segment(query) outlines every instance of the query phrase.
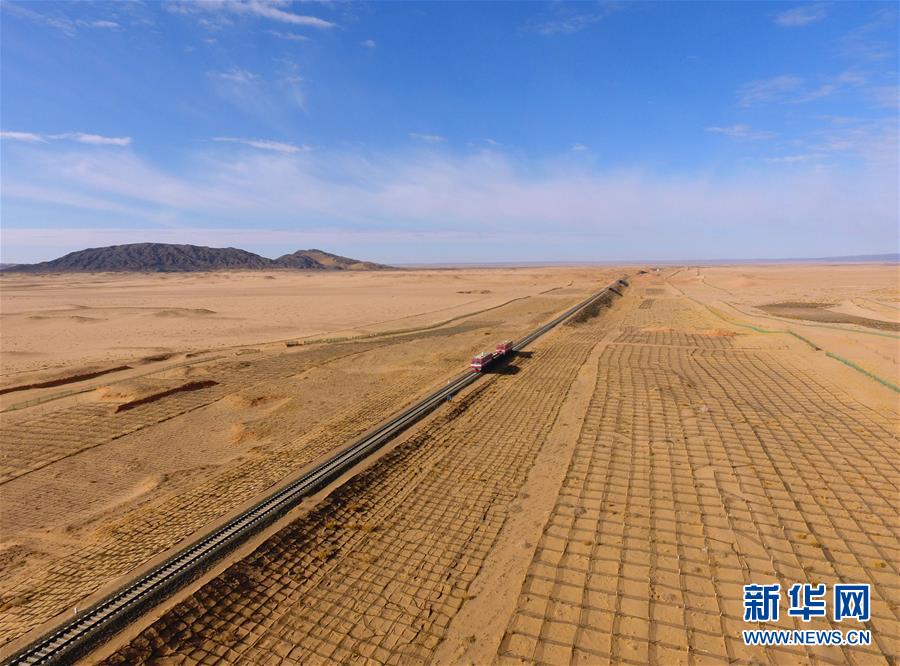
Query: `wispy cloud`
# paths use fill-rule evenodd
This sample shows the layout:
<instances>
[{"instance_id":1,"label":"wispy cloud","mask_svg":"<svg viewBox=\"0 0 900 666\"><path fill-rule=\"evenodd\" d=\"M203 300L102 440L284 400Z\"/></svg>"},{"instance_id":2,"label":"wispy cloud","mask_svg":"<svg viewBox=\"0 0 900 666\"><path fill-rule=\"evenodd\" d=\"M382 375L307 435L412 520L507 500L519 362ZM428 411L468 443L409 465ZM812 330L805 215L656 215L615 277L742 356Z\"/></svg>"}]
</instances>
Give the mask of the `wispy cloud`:
<instances>
[{"instance_id":1,"label":"wispy cloud","mask_svg":"<svg viewBox=\"0 0 900 666\"><path fill-rule=\"evenodd\" d=\"M789 155L763 158L764 162L772 164L793 164L805 162L816 159L820 155L808 154L799 154L795 155Z\"/></svg>"},{"instance_id":2,"label":"wispy cloud","mask_svg":"<svg viewBox=\"0 0 900 666\"><path fill-rule=\"evenodd\" d=\"M220 13L197 19L197 23L206 30L213 31L223 30L233 25L234 21L228 16Z\"/></svg>"},{"instance_id":3,"label":"wispy cloud","mask_svg":"<svg viewBox=\"0 0 900 666\"><path fill-rule=\"evenodd\" d=\"M539 34L548 36L552 35L571 34L580 31L601 20L605 15L598 13L582 13L580 14L575 14L561 18L548 20L536 23L530 26L530 30Z\"/></svg>"},{"instance_id":4,"label":"wispy cloud","mask_svg":"<svg viewBox=\"0 0 900 666\"><path fill-rule=\"evenodd\" d=\"M299 146L291 143L260 139L253 139L230 137L214 137L211 141L242 144L258 149L280 153L291 154L310 151L311 147L305 145Z\"/></svg>"},{"instance_id":5,"label":"wispy cloud","mask_svg":"<svg viewBox=\"0 0 900 666\"><path fill-rule=\"evenodd\" d=\"M418 133L413 132L409 134L410 138L419 141L432 144L441 143L446 141L446 137L434 134Z\"/></svg>"},{"instance_id":6,"label":"wispy cloud","mask_svg":"<svg viewBox=\"0 0 900 666\"><path fill-rule=\"evenodd\" d=\"M39 202L98 212L111 212L124 215L133 221L151 219L143 205L128 205L110 200L109 194L102 194L98 196L86 195L75 190L63 187L59 188L46 184L36 185L14 181L4 183L2 195L5 199L24 200ZM4 229L4 240L6 240L6 229Z\"/></svg>"},{"instance_id":7,"label":"wispy cloud","mask_svg":"<svg viewBox=\"0 0 900 666\"><path fill-rule=\"evenodd\" d=\"M899 142L896 116L879 119L851 119L836 123L812 133L812 138L804 142L809 151L838 156L851 156L882 169L886 172L896 172L898 168L897 156Z\"/></svg>"},{"instance_id":8,"label":"wispy cloud","mask_svg":"<svg viewBox=\"0 0 900 666\"><path fill-rule=\"evenodd\" d=\"M752 81L741 85L737 92L738 102L741 106L749 106L760 103L783 99L785 95L796 92L803 83L803 79L790 75L782 75L769 79Z\"/></svg>"},{"instance_id":9,"label":"wispy cloud","mask_svg":"<svg viewBox=\"0 0 900 666\"><path fill-rule=\"evenodd\" d=\"M898 168L897 155L900 149L896 117L873 118L853 116L820 115L816 118L825 124L791 139L790 144L792 150L801 152L763 158L765 162L774 164L783 163L816 162L822 164L857 163L873 169L896 172Z\"/></svg>"},{"instance_id":10,"label":"wispy cloud","mask_svg":"<svg viewBox=\"0 0 900 666\"><path fill-rule=\"evenodd\" d=\"M109 137L93 134L89 134L78 132L72 132L52 135L48 138L69 140L92 145L103 145L126 146L130 145L132 141L131 137Z\"/></svg>"},{"instance_id":11,"label":"wispy cloud","mask_svg":"<svg viewBox=\"0 0 900 666\"><path fill-rule=\"evenodd\" d=\"M2 2L0 6L0 11L11 15L54 28L68 35L75 35L80 28L97 29L110 29L115 30L121 28L120 24L114 21L103 19L72 19L57 11L50 13L40 12L18 3L10 2ZM44 7L53 7L52 3L46 3ZM39 3L31 3L32 7Z\"/></svg>"},{"instance_id":12,"label":"wispy cloud","mask_svg":"<svg viewBox=\"0 0 900 666\"><path fill-rule=\"evenodd\" d=\"M292 25L322 29L336 28L336 23L314 16L297 14L283 9L290 6L286 0L205 0L186 2L171 2L166 5L168 10L175 13L188 14L223 12L239 15L252 16L276 21Z\"/></svg>"},{"instance_id":13,"label":"wispy cloud","mask_svg":"<svg viewBox=\"0 0 900 666\"><path fill-rule=\"evenodd\" d=\"M208 76L218 79L238 84L245 84L253 82L260 78L254 73L238 67L232 67L231 69L220 71L212 71L208 72Z\"/></svg>"},{"instance_id":14,"label":"wispy cloud","mask_svg":"<svg viewBox=\"0 0 900 666\"><path fill-rule=\"evenodd\" d=\"M296 33L291 32L287 32L275 30L269 30L268 33L278 38L290 41L308 41L309 39L307 36Z\"/></svg>"},{"instance_id":15,"label":"wispy cloud","mask_svg":"<svg viewBox=\"0 0 900 666\"><path fill-rule=\"evenodd\" d=\"M780 13L775 16L775 23L780 26L785 27L802 27L824 19L827 16L826 5L819 3L803 5Z\"/></svg>"},{"instance_id":16,"label":"wispy cloud","mask_svg":"<svg viewBox=\"0 0 900 666\"><path fill-rule=\"evenodd\" d=\"M574 163L561 170L558 159L532 165L495 150L462 155L414 151L392 154L366 154L319 151L302 154L265 149L236 155L205 154L179 174L156 167L130 152L75 152L58 154L39 143L23 149L34 153L32 160L19 163L4 180L4 203L12 199L88 208L124 206L141 210L146 218L164 214L178 226L189 228L209 219L253 237L245 219L266 221L263 228L315 229L329 226L335 234L368 234L390 237L433 235L435 239L501 236L515 230L542 248L596 247L600 239L616 238L616 251L651 252L690 250L698 238L714 233L729 241L720 251L772 251L760 234L781 233L788 224L798 246L810 238L852 243L860 231L847 220L861 220L867 240L896 237L897 197L897 167L874 166L871 170L818 169L813 150L768 158L770 164L795 164L791 172L663 175L639 171L605 170L586 163ZM857 137L856 149L865 150L863 142L873 138L896 151L896 139L864 132ZM146 230L142 218L119 218Z\"/></svg>"},{"instance_id":17,"label":"wispy cloud","mask_svg":"<svg viewBox=\"0 0 900 666\"><path fill-rule=\"evenodd\" d=\"M895 27L898 20L898 15L895 5L887 5L886 8L876 13L873 19L851 30L838 40L839 49L843 55L866 63L884 60L896 56L897 50Z\"/></svg>"},{"instance_id":18,"label":"wispy cloud","mask_svg":"<svg viewBox=\"0 0 900 666\"><path fill-rule=\"evenodd\" d=\"M242 113L252 117L268 125L282 126L289 122L290 114L298 108L306 112L306 96L302 86L303 79L296 64L289 60L280 60L279 70L270 71L266 77L237 66L224 70L207 71L207 76L216 95Z\"/></svg>"},{"instance_id":19,"label":"wispy cloud","mask_svg":"<svg viewBox=\"0 0 900 666\"><path fill-rule=\"evenodd\" d=\"M847 88L860 86L866 84L866 78L862 73L849 71L841 74L818 86L799 93L788 100L791 103L803 103L818 100L829 96Z\"/></svg>"},{"instance_id":20,"label":"wispy cloud","mask_svg":"<svg viewBox=\"0 0 900 666\"><path fill-rule=\"evenodd\" d=\"M0 131L0 139L18 141L30 143L37 143L46 142L45 138L38 134L28 132L6 131Z\"/></svg>"},{"instance_id":21,"label":"wispy cloud","mask_svg":"<svg viewBox=\"0 0 900 666\"><path fill-rule=\"evenodd\" d=\"M279 94L283 96L289 104L297 107L304 111L307 111L307 103L306 94L303 86L304 78L300 73L300 68L294 61L286 60L282 63L284 66L283 72L277 83L279 90Z\"/></svg>"},{"instance_id":22,"label":"wispy cloud","mask_svg":"<svg viewBox=\"0 0 900 666\"><path fill-rule=\"evenodd\" d=\"M0 139L19 141L30 143L45 143L49 141L63 140L67 140L85 144L96 145L129 146L132 141L131 137L110 137L94 134L90 134L78 132L72 132L44 135L28 132L0 131Z\"/></svg>"},{"instance_id":23,"label":"wispy cloud","mask_svg":"<svg viewBox=\"0 0 900 666\"><path fill-rule=\"evenodd\" d=\"M860 71L848 70L837 75L820 79L818 83L811 83L802 78L790 75L783 75L770 79L754 81L742 85L737 92L738 101L741 106L747 107L768 102L792 104L801 104L829 97L837 93L862 86L867 83L867 76Z\"/></svg>"},{"instance_id":24,"label":"wispy cloud","mask_svg":"<svg viewBox=\"0 0 900 666\"><path fill-rule=\"evenodd\" d=\"M723 127L719 126L706 127L706 131L713 133L722 134L733 138L755 140L768 139L776 137L775 132L760 130L756 130L745 124L735 124Z\"/></svg>"},{"instance_id":25,"label":"wispy cloud","mask_svg":"<svg viewBox=\"0 0 900 666\"><path fill-rule=\"evenodd\" d=\"M324 29L336 27L335 23L314 16L294 14L279 8L288 4L282 0L248 0L244 2L234 2L226 3L232 12L254 15L294 25Z\"/></svg>"},{"instance_id":26,"label":"wispy cloud","mask_svg":"<svg viewBox=\"0 0 900 666\"><path fill-rule=\"evenodd\" d=\"M875 86L869 89L868 92L878 105L887 108L896 110L900 109L900 86L894 85L889 85L885 86Z\"/></svg>"},{"instance_id":27,"label":"wispy cloud","mask_svg":"<svg viewBox=\"0 0 900 666\"><path fill-rule=\"evenodd\" d=\"M360 45L366 48L372 49L376 48L377 44L376 43L373 39L367 39L360 42Z\"/></svg>"},{"instance_id":28,"label":"wispy cloud","mask_svg":"<svg viewBox=\"0 0 900 666\"><path fill-rule=\"evenodd\" d=\"M542 11L524 26L523 30L547 36L573 34L581 31L597 23L613 13L625 7L625 3L609 1L591 3L551 4L548 9ZM589 7L590 11L581 11Z\"/></svg>"},{"instance_id":29,"label":"wispy cloud","mask_svg":"<svg viewBox=\"0 0 900 666\"><path fill-rule=\"evenodd\" d=\"M576 152L584 152L589 150L589 147L583 144L579 143L574 143L570 148L571 151Z\"/></svg>"}]
</instances>

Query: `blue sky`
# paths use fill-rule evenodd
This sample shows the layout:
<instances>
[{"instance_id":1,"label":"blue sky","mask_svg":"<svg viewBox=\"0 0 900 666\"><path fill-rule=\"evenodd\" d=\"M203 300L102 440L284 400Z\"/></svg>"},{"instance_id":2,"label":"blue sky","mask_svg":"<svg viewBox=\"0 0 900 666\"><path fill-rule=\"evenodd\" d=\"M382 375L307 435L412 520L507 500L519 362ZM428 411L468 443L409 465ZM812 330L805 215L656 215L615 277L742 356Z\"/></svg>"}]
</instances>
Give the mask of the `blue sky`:
<instances>
[{"instance_id":1,"label":"blue sky","mask_svg":"<svg viewBox=\"0 0 900 666\"><path fill-rule=\"evenodd\" d=\"M244 247L271 257L308 246L385 262L596 260L781 257L896 252L898 247L898 15L897 3L353 3L228 0L202 2L3 2L0 6L0 149L1 261L42 261L82 247L146 241Z\"/></svg>"}]
</instances>

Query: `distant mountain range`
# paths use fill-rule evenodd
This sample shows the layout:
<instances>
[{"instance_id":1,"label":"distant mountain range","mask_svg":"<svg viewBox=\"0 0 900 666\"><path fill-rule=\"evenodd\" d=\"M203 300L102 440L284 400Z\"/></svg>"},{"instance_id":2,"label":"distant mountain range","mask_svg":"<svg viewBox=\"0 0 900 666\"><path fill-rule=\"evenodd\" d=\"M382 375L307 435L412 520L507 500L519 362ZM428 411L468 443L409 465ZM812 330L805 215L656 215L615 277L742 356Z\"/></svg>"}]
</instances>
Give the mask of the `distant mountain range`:
<instances>
[{"instance_id":1,"label":"distant mountain range","mask_svg":"<svg viewBox=\"0 0 900 666\"><path fill-rule=\"evenodd\" d=\"M897 263L900 259L900 253L886 253L884 254L850 255L826 257L808 259L805 261L818 262L825 262L829 263L834 262L861 263ZM801 261L798 259L784 259L779 261Z\"/></svg>"},{"instance_id":2,"label":"distant mountain range","mask_svg":"<svg viewBox=\"0 0 900 666\"><path fill-rule=\"evenodd\" d=\"M213 248L200 246L159 243L138 243L97 248L91 248L70 253L54 260L32 264L20 264L3 267L2 272L54 273L59 272L189 272L193 271L287 269L318 270L382 270L392 268L385 265L339 256L316 249L300 250L273 260L247 251L235 248Z\"/></svg>"},{"instance_id":3,"label":"distant mountain range","mask_svg":"<svg viewBox=\"0 0 900 666\"><path fill-rule=\"evenodd\" d=\"M401 263L396 266L402 268L463 268L486 267L501 268L559 266L636 266L641 265L664 266L690 266L756 264L813 264L826 263L844 264L867 263L900 263L900 253L886 253L882 254L851 255L820 257L765 258L737 259L698 259L694 258L678 259L633 259L565 261L531 261L461 262Z\"/></svg>"}]
</instances>

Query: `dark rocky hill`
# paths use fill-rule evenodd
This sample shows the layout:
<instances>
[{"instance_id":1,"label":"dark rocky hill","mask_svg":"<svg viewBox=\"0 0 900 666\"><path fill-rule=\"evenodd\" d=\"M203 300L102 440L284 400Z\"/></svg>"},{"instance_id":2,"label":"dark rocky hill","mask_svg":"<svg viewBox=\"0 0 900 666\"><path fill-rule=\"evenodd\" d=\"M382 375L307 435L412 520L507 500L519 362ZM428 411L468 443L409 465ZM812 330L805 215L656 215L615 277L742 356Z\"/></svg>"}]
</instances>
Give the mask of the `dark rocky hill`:
<instances>
[{"instance_id":1,"label":"dark rocky hill","mask_svg":"<svg viewBox=\"0 0 900 666\"><path fill-rule=\"evenodd\" d=\"M182 272L239 269L245 270L287 268L314 270L368 270L389 268L383 265L346 258L316 250L300 251L272 260L247 251L235 248L213 248L200 246L157 243L138 243L80 250L54 260L32 264L22 264L4 268L3 272L27 272L32 273L57 272Z\"/></svg>"},{"instance_id":2,"label":"dark rocky hill","mask_svg":"<svg viewBox=\"0 0 900 666\"><path fill-rule=\"evenodd\" d=\"M349 258L315 249L299 250L291 254L284 255L273 261L277 265L288 268L322 268L336 270L381 270L391 268L386 265Z\"/></svg>"}]
</instances>

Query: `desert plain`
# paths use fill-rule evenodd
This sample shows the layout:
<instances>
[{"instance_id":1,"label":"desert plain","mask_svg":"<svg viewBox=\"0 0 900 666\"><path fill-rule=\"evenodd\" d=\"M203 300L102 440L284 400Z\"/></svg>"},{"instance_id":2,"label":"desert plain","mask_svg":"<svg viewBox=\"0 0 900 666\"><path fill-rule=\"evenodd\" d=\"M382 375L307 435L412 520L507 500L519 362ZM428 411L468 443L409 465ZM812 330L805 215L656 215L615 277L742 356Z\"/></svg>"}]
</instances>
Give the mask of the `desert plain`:
<instances>
[{"instance_id":1,"label":"desert plain","mask_svg":"<svg viewBox=\"0 0 900 666\"><path fill-rule=\"evenodd\" d=\"M188 588L116 636L90 659L110 663L679 663L893 663L900 649L897 386L900 382L900 277L896 264L681 266L606 266L343 272L272 271L171 274L0 275L0 644L5 655L146 567L466 369L470 355L526 333L625 274L631 284L608 307L555 329L402 436L370 463L295 511ZM742 584L769 582L869 583L872 587L871 646L749 648L742 643ZM828 618L811 621L810 628L837 627ZM782 616L779 627L800 626L796 619Z\"/></svg>"}]
</instances>

